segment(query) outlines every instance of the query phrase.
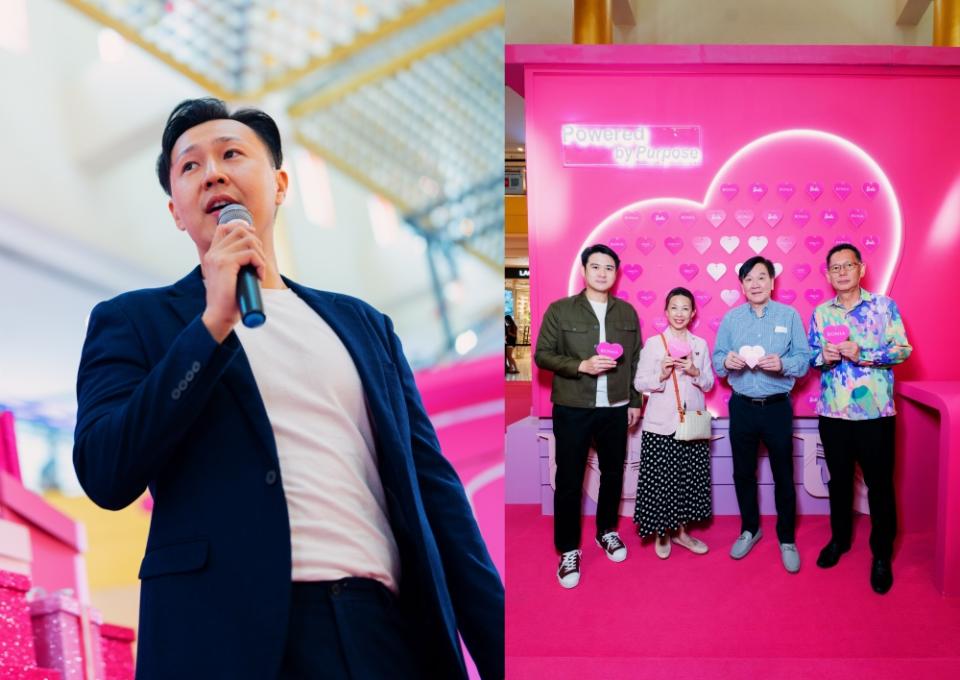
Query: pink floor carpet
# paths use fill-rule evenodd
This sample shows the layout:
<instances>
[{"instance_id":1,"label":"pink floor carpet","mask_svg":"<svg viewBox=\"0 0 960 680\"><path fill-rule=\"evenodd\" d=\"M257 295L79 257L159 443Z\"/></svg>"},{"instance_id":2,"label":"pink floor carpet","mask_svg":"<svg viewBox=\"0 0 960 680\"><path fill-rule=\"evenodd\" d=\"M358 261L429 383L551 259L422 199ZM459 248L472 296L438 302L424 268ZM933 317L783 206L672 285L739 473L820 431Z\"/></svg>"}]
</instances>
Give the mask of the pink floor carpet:
<instances>
[{"instance_id":1,"label":"pink floor carpet","mask_svg":"<svg viewBox=\"0 0 960 680\"><path fill-rule=\"evenodd\" d=\"M668 678L672 679L793 678L947 679L960 677L960 599L941 598L932 584L932 533L902 535L894 562L894 587L885 597L874 594L869 585L868 522L858 524L854 548L830 571L815 567L816 556L830 535L827 517L801 517L796 536L803 564L799 575L786 574L780 562L773 517L763 517L764 539L740 562L730 559L728 550L739 529L739 517L721 517L697 533L712 549L699 557L675 545L669 560L658 560L650 543L641 545L627 518L621 518L621 531L630 552L625 563L611 563L594 543L592 517L585 519L582 577L579 587L566 591L557 584L551 517L541 516L539 506L506 506L507 594L507 677L511 680L534 678L567 679Z\"/></svg>"}]
</instances>

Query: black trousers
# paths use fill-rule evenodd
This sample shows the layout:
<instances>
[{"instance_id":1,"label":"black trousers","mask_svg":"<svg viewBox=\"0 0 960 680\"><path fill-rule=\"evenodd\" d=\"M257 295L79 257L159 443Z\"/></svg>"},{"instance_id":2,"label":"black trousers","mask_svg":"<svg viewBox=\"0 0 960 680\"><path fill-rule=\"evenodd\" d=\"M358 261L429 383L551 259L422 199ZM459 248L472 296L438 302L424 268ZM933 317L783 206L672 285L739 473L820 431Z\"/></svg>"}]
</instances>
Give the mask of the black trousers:
<instances>
[{"instance_id":1,"label":"black trousers","mask_svg":"<svg viewBox=\"0 0 960 680\"><path fill-rule=\"evenodd\" d=\"M819 431L830 476L829 488L832 540L844 547L850 546L852 535L852 506L855 463L859 463L867 489L872 528L870 538L871 550L875 558L891 559L897 525L893 477L894 473L895 421L894 416L855 421L820 416Z\"/></svg>"},{"instance_id":2,"label":"black trousers","mask_svg":"<svg viewBox=\"0 0 960 680\"><path fill-rule=\"evenodd\" d=\"M415 680L424 676L419 663L409 624L405 622L396 596L387 588L375 580L360 578L346 578L338 581L320 582L297 582L293 584L286 646L279 680L363 680L390 679Z\"/></svg>"},{"instance_id":3,"label":"black trousers","mask_svg":"<svg viewBox=\"0 0 960 680\"><path fill-rule=\"evenodd\" d=\"M581 541L581 521L582 491L587 459L591 442L596 444L600 473L600 485L596 517L597 535L617 528L622 490L627 441L627 407L581 408L553 405L553 429L555 437L555 456L557 468L555 480L554 513L554 536L556 549L561 553L579 548Z\"/></svg>"},{"instance_id":4,"label":"black trousers","mask_svg":"<svg viewBox=\"0 0 960 680\"><path fill-rule=\"evenodd\" d=\"M772 402L758 403L734 393L729 401L730 433L735 489L741 516L741 531L749 531L755 535L760 527L757 479L757 458L759 442L763 442L767 450L775 485L775 502L777 513L776 530L780 543L795 543L796 497L793 474L793 411L789 397Z\"/></svg>"}]
</instances>

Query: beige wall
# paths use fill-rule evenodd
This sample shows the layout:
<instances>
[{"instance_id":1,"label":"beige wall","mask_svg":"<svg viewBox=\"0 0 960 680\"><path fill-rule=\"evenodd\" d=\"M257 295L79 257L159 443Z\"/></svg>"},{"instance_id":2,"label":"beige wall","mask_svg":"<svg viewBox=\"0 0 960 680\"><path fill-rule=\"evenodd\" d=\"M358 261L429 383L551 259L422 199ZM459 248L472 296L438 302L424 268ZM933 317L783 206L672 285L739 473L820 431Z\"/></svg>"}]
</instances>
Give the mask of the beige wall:
<instances>
[{"instance_id":1,"label":"beige wall","mask_svg":"<svg viewBox=\"0 0 960 680\"><path fill-rule=\"evenodd\" d=\"M916 26L897 26L896 21L905 0L612 0L612 2L632 9L636 25L615 26L614 43L707 44L714 43L749 44L873 44L932 45L932 2ZM506 0L506 43L572 43L573 0Z\"/></svg>"}]
</instances>

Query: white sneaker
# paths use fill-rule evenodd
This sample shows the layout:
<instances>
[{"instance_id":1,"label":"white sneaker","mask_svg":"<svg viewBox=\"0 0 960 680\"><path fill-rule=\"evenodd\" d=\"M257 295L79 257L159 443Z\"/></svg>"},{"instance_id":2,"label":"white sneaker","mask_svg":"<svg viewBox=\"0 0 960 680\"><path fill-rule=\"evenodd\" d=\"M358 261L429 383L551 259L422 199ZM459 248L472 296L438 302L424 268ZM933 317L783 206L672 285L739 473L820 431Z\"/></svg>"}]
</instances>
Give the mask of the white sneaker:
<instances>
[{"instance_id":1,"label":"white sneaker","mask_svg":"<svg viewBox=\"0 0 960 680\"><path fill-rule=\"evenodd\" d=\"M581 550L565 551L561 557L557 574L559 582L563 587L569 589L578 585L580 578L580 572Z\"/></svg>"},{"instance_id":2,"label":"white sneaker","mask_svg":"<svg viewBox=\"0 0 960 680\"><path fill-rule=\"evenodd\" d=\"M627 549L616 531L610 531L597 538L596 542L604 551L610 560L616 562L621 562L625 560L627 556Z\"/></svg>"}]
</instances>

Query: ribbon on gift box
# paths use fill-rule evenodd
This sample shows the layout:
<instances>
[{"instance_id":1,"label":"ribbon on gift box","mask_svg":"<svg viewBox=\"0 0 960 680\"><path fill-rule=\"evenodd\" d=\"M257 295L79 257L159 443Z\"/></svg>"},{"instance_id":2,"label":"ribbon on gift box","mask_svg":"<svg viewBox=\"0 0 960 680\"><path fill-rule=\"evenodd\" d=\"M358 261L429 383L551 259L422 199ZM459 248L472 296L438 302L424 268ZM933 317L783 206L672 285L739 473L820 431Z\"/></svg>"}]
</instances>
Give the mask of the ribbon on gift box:
<instances>
[{"instance_id":1,"label":"ribbon on gift box","mask_svg":"<svg viewBox=\"0 0 960 680\"><path fill-rule=\"evenodd\" d=\"M42 659L49 665L54 665L62 668L65 679L104 680L105 675L99 629L102 619L99 611L87 605L81 605L70 588L64 588L49 594L43 587L34 587L27 594L31 616L46 616L62 612L69 614L79 619L79 637L80 665L76 659L66 659L58 657L55 650L43 649L43 655L50 654ZM36 640L39 660L42 640Z\"/></svg>"}]
</instances>

